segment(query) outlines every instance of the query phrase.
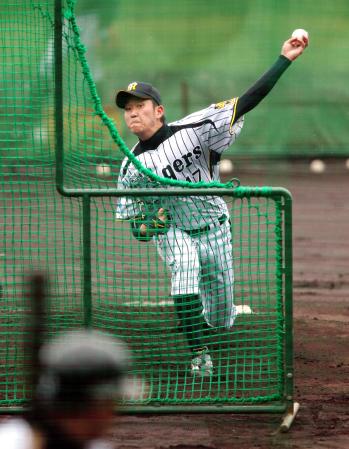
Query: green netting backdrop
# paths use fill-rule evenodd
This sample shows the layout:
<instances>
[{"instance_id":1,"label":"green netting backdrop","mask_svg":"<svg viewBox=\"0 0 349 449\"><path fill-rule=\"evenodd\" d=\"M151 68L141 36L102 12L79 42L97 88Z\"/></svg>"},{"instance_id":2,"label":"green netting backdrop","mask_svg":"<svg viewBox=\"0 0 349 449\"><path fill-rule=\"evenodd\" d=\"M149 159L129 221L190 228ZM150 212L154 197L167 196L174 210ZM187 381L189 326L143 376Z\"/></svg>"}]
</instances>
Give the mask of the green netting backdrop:
<instances>
[{"instance_id":1,"label":"green netting backdrop","mask_svg":"<svg viewBox=\"0 0 349 449\"><path fill-rule=\"evenodd\" d=\"M133 402L170 404L257 403L283 399L285 368L284 216L282 199L270 196L271 189L261 189L255 197L250 189L236 191L226 197L231 221L235 270L235 303L252 307L254 314L238 316L232 332L219 329L208 340L215 365L215 375L207 380L191 377L188 368L191 355L183 334L179 329L170 294L170 273L151 243L141 243L132 237L128 222L115 220L115 197L90 198L91 262L91 311L86 303L85 255L82 197L61 197L56 188L55 108L54 1L11 0L0 3L0 97L1 187L0 360L0 406L21 405L29 396L24 379L30 360L25 351L25 344L30 338L27 327L28 304L23 297L23 276L33 267L47 270L50 276L49 327L51 333L81 326L88 321L96 328L122 336L134 351L136 372L144 378L142 396ZM115 124L121 124L113 108L101 100L82 45L83 39L76 28L73 2L67 0L63 5L63 31L61 36L63 49L63 187L72 189L115 188L122 153L115 141L119 142ZM119 62L113 69L115 84L124 84L134 72L126 67L125 52L142 67L143 51L128 45L142 17L149 36L139 42L169 46L158 61L163 67L162 71L138 72L169 90L167 99L180 111L176 90L181 77L174 74L176 64L169 50L176 51L172 34L165 40L151 35L153 29L165 35L173 22L184 27L189 38L189 23L198 26L197 33L211 20L216 21L217 41L213 47L206 46L197 35L198 49L196 64L188 48L187 80L204 55L215 54L215 74L197 75L196 87L190 89L194 107L198 107L208 90L213 91L212 100L224 98L224 85L218 79L220 61L226 60L226 45L237 45L228 39L237 34L242 26L240 19L250 8L242 6L234 12L229 3L213 12L209 2L188 2L177 8L174 22L169 2L164 2L156 9L152 0L143 13L140 3L121 1L115 3L116 26L101 4L101 25L107 35L114 36L114 46L120 45ZM181 48L185 48L183 37L177 40ZM213 87L207 90L205 79L209 80ZM97 10L94 2L89 2L93 12ZM198 13L198 21L192 21L193 13ZM231 18L236 13L234 28ZM222 89L216 92L215 83Z\"/></svg>"},{"instance_id":2,"label":"green netting backdrop","mask_svg":"<svg viewBox=\"0 0 349 449\"><path fill-rule=\"evenodd\" d=\"M347 24L349 19L349 3L345 0L294 1L290 0L221 0L215 3L208 0L147 1L145 8L139 0L108 0L98 4L93 0L80 0L77 4L77 12L83 40L88 47L88 56L102 100L119 122L122 133L128 142L132 142L114 106L114 94L116 89L135 80L148 80L160 88L170 121L177 119L188 111L194 111L218 101L242 94L275 60L283 42L295 28L306 28L310 34L310 45L306 53L285 73L273 92L261 105L247 115L244 129L237 143L231 147L230 155L237 157L271 156L276 157L327 155L348 156L349 150L347 74L349 70L348 53L349 32Z\"/></svg>"}]
</instances>

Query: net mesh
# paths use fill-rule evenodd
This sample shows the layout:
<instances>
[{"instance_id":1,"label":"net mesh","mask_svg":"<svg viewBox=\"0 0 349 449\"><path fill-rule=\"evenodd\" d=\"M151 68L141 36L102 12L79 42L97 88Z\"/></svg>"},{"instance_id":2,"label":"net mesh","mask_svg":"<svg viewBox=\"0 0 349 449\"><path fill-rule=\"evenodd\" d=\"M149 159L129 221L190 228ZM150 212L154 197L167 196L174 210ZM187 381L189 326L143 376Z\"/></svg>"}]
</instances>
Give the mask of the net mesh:
<instances>
[{"instance_id":1,"label":"net mesh","mask_svg":"<svg viewBox=\"0 0 349 449\"><path fill-rule=\"evenodd\" d=\"M113 201L106 198L95 199L92 204L93 265L99 269L93 269L93 322L95 327L117 333L129 343L135 355L135 371L144 378L144 391L140 398L143 403L159 402L163 404L208 404L218 402L227 404L263 402L282 398L284 368L283 343L284 326L283 307L282 254L281 203L267 198L226 198L232 219L233 247L235 272L234 301L236 305L250 306L254 314L239 314L231 329L225 329L224 325L218 325L203 341L209 348L214 367L214 375L208 379L192 377L190 368L192 356L184 330L178 318L174 301L170 294L171 288L169 270L152 243L138 243L130 233L129 224L122 221L116 223L110 212L113 208ZM207 266L208 275L215 275L214 267ZM192 327L193 334L199 331L199 323ZM187 307L196 306L188 300ZM212 234L200 238L212 239ZM187 276L194 276L193 272L188 271Z\"/></svg>"},{"instance_id":2,"label":"net mesh","mask_svg":"<svg viewBox=\"0 0 349 449\"><path fill-rule=\"evenodd\" d=\"M97 7L94 1L82 0L77 3L77 12L84 42L88 42L88 57L104 105L114 111L114 94L116 89L123 88L133 81L148 81L157 86L162 94L169 121L175 120L190 112L233 96L241 96L274 62L284 41L295 28L305 28L310 34L310 45L302 57L289 68L267 98L246 116L246 126L237 143L227 153L237 159L261 156L284 158L295 156L348 156L348 117L347 74L349 70L348 58L344 56L348 51L348 29L349 5L346 0L335 0L331 4L326 0L304 0L301 5L291 0L247 0L240 2L221 0L217 3L202 0L167 2L148 0L146 9L139 6L139 0L110 0ZM127 142L135 141L123 124L121 116L115 116L122 134ZM329 33L329 23L336 31Z\"/></svg>"},{"instance_id":3,"label":"net mesh","mask_svg":"<svg viewBox=\"0 0 349 449\"><path fill-rule=\"evenodd\" d=\"M30 359L24 348L30 337L27 324L28 306L22 294L24 275L33 267L46 268L50 277L49 334L78 327L87 323L124 338L133 350L136 372L143 379L142 394L130 402L173 404L251 403L282 399L284 384L284 342L283 203L271 196L270 189L253 190L238 188L224 198L230 212L223 225L231 229L235 280L227 292L214 291L210 286L217 267L209 263L200 281L201 287L229 306L233 297L235 305L251 307L253 314L238 314L231 330L225 324L230 307L219 311L216 327L203 334L202 341L209 348L215 373L208 377L193 376L191 372L192 355L188 341L201 331L202 323L192 317L189 329L173 300L170 269L152 242L141 242L132 236L129 221L115 220L116 194L88 198L89 218L86 224L86 197L63 197L56 191L55 100L54 1L13 0L0 5L1 42L0 83L1 194L1 240L0 255L3 267L0 277L1 291L0 326L0 406L11 406L24 403L30 396L25 380ZM67 0L63 5L62 47L63 51L62 79L63 123L63 187L74 189L115 189L123 155L133 158L118 132L118 115L102 106L85 54L75 16L74 2ZM200 231L200 239L208 246L218 244L211 230ZM193 311L197 305L193 298L187 298L179 307ZM86 286L86 270L91 272L91 284ZM225 270L229 272L232 261L227 257ZM86 253L91 256L91 264L86 267ZM187 276L194 279L195 274L188 269ZM152 181L165 182L151 174ZM144 167L138 166L145 175L150 175ZM88 240L85 233L87 227L91 233Z\"/></svg>"}]
</instances>

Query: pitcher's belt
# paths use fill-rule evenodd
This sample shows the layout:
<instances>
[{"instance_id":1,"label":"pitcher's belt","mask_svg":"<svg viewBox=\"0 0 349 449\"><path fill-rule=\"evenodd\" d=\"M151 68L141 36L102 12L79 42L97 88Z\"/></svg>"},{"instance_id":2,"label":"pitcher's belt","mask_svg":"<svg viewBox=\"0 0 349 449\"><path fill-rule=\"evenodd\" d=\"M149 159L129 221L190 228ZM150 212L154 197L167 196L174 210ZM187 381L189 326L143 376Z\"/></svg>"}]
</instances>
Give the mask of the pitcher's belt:
<instances>
[{"instance_id":1,"label":"pitcher's belt","mask_svg":"<svg viewBox=\"0 0 349 449\"><path fill-rule=\"evenodd\" d=\"M228 217L224 214L218 218L218 223L214 223L197 229L183 230L185 232L189 235L192 236L196 236L201 234L206 233L215 228L219 225L217 224L222 225L226 221Z\"/></svg>"}]
</instances>

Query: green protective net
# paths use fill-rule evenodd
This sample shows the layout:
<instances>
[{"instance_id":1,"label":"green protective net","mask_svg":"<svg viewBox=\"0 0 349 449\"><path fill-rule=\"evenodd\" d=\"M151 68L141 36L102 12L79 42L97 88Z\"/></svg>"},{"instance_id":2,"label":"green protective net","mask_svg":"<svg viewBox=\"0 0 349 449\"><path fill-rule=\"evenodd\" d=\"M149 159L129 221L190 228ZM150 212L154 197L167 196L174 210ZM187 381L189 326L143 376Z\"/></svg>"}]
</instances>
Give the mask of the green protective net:
<instances>
[{"instance_id":1,"label":"green protective net","mask_svg":"<svg viewBox=\"0 0 349 449\"><path fill-rule=\"evenodd\" d=\"M209 348L214 367L214 375L208 378L192 377L191 370L190 332L194 338L201 332L201 321L187 315L187 320L193 319L189 332L177 312L178 305L171 294L171 281L168 268L152 243L140 243L131 235L129 223L122 221L116 223L110 212L114 202L108 198L93 199L92 203L93 267L93 326L115 332L129 343L135 355L135 367L137 374L144 379L141 401L149 404L158 403L163 405L198 404L224 404L255 403L282 399L284 367L284 319L283 304L284 296L282 248L282 208L280 202L267 198L246 198L243 194L243 198L226 197L231 219L235 273L234 302L236 306L249 306L254 314L239 314L231 329L226 329L223 322L204 335L200 342ZM201 282L202 291L207 289L219 304L228 303L225 292L217 292L211 287L217 274L213 262L206 265L206 271ZM214 246L212 233L202 233L200 239L207 245ZM194 298L187 298L185 306L192 311L198 307ZM188 277L195 276L194 270L185 272ZM226 318L229 313L228 309L223 309Z\"/></svg>"},{"instance_id":2,"label":"green protective net","mask_svg":"<svg viewBox=\"0 0 349 449\"><path fill-rule=\"evenodd\" d=\"M222 223L215 223L215 229L203 229L191 236L207 248L196 253L204 262L202 271L198 274L194 265L186 268L186 277L195 287L189 296L178 288L176 296L172 293L171 265L160 255L153 241L138 241L132 234L129 221L115 218L116 205L121 195L116 186L121 161L126 154L155 186L187 187L187 183L173 183L156 177L134 160L119 134L120 118L113 109L102 106L77 25L73 1L63 2L60 41L62 45L62 64L54 50L54 1L13 0L0 5L1 40L0 81L1 199L0 348L0 406L7 407L23 403L31 396L24 381L31 361L24 348L31 337L28 328L28 305L23 296L23 278L33 267L47 270L50 277L48 333L89 325L122 337L134 351L134 370L142 380L141 394L129 401L134 404L249 404L283 400L285 384L285 264L292 263L285 255L285 218L283 193L275 194L271 188L254 188L240 187L224 191L227 212ZM192 348L202 348L208 348L213 364L213 374L206 377L191 375ZM171 213L175 212L176 201L184 199L170 193L154 198L138 193L134 200L145 204L146 209L166 203ZM231 247L234 258L234 281L217 288L217 265L223 276L232 276ZM195 297L198 287L208 300L204 316L215 326L207 329L201 313L202 302ZM55 124L63 119L62 148L56 148ZM220 226L232 234L232 240L222 244L216 233ZM56 90L57 64L61 64L62 86ZM182 219L192 230L194 219L188 212ZM219 262L210 256L211 247L218 247ZM56 169L61 190L66 192L64 197L56 190ZM178 246L171 249L187 255L189 249ZM62 110L55 111L57 96L62 100ZM235 184L212 183L211 187L231 187ZM233 297L235 306L248 313L237 314L232 305ZM232 327L227 324L233 314L236 318ZM91 194L104 191L98 198Z\"/></svg>"},{"instance_id":3,"label":"green protective net","mask_svg":"<svg viewBox=\"0 0 349 449\"><path fill-rule=\"evenodd\" d=\"M77 10L83 41L87 43L89 60L104 105L114 110L114 93L118 88L127 86L131 81L149 81L159 88L167 110L168 119L172 121L208 105L243 93L272 65L280 50L282 43L295 28L305 28L310 33L310 45L302 57L289 68L269 96L257 107L247 115L245 127L238 141L228 152L234 158L265 156L285 158L292 156L311 157L319 155L349 156L347 74L349 70L348 50L349 34L348 26L349 4L347 0L320 1L304 0L300 3L289 0L255 0L211 2L207 0L186 0L168 1L148 0L145 8L136 0L110 0L97 5L94 0L78 0ZM128 143L134 141L122 123L122 118L115 112L120 130Z\"/></svg>"}]
</instances>

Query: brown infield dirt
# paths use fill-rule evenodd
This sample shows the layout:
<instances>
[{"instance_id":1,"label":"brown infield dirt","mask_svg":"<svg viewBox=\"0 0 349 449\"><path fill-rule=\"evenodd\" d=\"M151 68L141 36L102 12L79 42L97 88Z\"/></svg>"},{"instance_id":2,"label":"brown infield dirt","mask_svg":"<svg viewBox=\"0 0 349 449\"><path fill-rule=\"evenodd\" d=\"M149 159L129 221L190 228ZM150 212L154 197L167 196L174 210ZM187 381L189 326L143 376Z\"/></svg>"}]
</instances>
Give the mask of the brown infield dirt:
<instances>
[{"instance_id":1,"label":"brown infield dirt","mask_svg":"<svg viewBox=\"0 0 349 449\"><path fill-rule=\"evenodd\" d=\"M295 401L300 402L300 410L289 432L284 434L278 431L281 420L281 415L251 414L209 414L129 415L117 416L108 436L115 449L282 449L349 449L349 172L343 161L328 161L326 171L318 174L310 173L307 164L299 162L277 163L250 162L235 163L235 171L223 180L238 176L243 185L286 187L293 195L293 230L294 316L294 333Z\"/></svg>"},{"instance_id":2,"label":"brown infield dirt","mask_svg":"<svg viewBox=\"0 0 349 449\"><path fill-rule=\"evenodd\" d=\"M286 448L299 449L349 449L349 172L342 161L328 162L325 173L309 173L308 164L294 162L279 164L239 163L231 176L238 176L244 185L265 185L286 187L293 195L294 337L295 400L300 403L300 409L289 433L279 433L278 428L282 418L278 415L201 414L155 415L126 415L115 418L115 424L111 430L110 439L117 449L224 449L228 448L251 449Z\"/></svg>"}]
</instances>

